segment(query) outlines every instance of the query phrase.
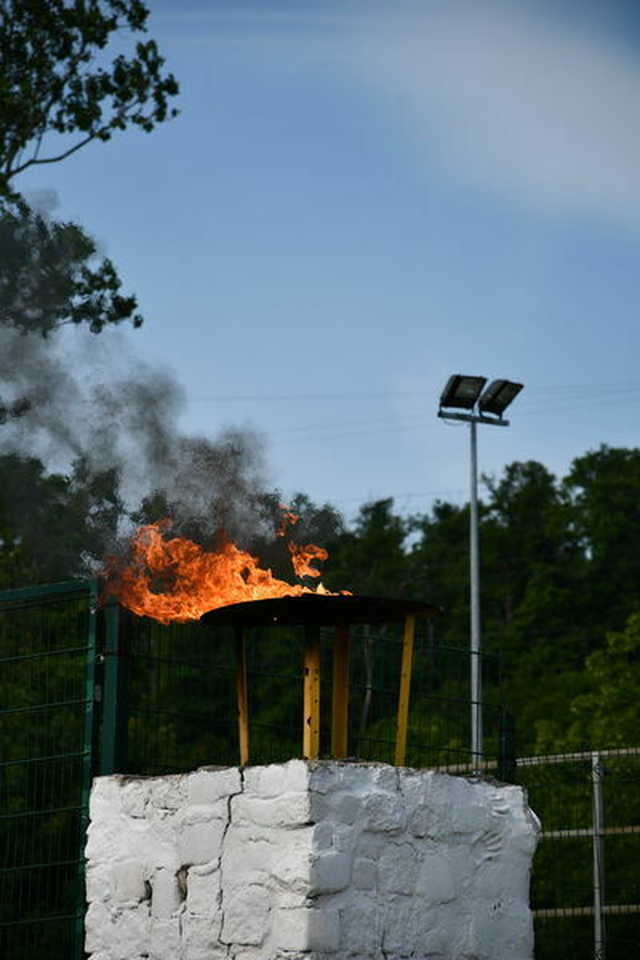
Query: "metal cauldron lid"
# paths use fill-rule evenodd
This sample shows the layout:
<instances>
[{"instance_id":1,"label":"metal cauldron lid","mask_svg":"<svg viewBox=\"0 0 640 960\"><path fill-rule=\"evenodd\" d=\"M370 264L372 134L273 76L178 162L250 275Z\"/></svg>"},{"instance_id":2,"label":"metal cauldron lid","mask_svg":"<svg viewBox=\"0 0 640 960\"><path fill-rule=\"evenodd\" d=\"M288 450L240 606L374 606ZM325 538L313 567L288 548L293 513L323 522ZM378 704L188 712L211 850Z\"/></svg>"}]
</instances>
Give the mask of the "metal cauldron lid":
<instances>
[{"instance_id":1,"label":"metal cauldron lid","mask_svg":"<svg viewBox=\"0 0 640 960\"><path fill-rule=\"evenodd\" d=\"M304 594L297 596L288 596L237 603L214 609L201 616L201 622L208 625L227 626L312 625L320 626L387 623L403 621L406 616L432 617L442 612L440 608L423 602L402 599L348 595Z\"/></svg>"}]
</instances>

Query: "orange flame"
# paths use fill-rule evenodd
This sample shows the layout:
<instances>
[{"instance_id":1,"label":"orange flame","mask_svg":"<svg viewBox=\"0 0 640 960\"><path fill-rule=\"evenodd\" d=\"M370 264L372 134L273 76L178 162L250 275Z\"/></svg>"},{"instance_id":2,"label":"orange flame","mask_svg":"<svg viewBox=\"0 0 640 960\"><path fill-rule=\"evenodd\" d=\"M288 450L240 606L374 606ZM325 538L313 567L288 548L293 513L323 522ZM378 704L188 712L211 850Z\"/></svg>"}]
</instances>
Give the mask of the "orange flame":
<instances>
[{"instance_id":1,"label":"orange flame","mask_svg":"<svg viewBox=\"0 0 640 960\"><path fill-rule=\"evenodd\" d=\"M290 584L275 577L269 569L260 567L258 558L239 548L230 540L224 540L217 550L210 553L188 539L179 537L165 538L170 521L165 521L140 527L131 540L132 557L128 565L123 565L115 558L109 558L106 564L107 587L105 593L113 597L137 615L152 617L164 623L196 620L207 611L234 603L285 596L296 596L308 593L329 594L320 582L315 588L299 584ZM311 565L312 561L327 559L327 551L312 544L303 547L288 543L296 577L319 577L321 572ZM283 523L292 522L295 515L286 514Z\"/></svg>"},{"instance_id":2,"label":"orange flame","mask_svg":"<svg viewBox=\"0 0 640 960\"><path fill-rule=\"evenodd\" d=\"M325 561L328 557L328 553L326 549L312 544L301 546L288 542L288 548L291 555L292 565L296 575L299 579L307 576L316 578L321 575L320 571L311 565L313 560L318 560Z\"/></svg>"},{"instance_id":3,"label":"orange flame","mask_svg":"<svg viewBox=\"0 0 640 960\"><path fill-rule=\"evenodd\" d=\"M279 504L279 508L281 512L280 520L276 532L277 537L282 537L286 536L287 528L287 524L294 525L299 521L300 517L296 514L289 510L287 506L283 504Z\"/></svg>"}]
</instances>

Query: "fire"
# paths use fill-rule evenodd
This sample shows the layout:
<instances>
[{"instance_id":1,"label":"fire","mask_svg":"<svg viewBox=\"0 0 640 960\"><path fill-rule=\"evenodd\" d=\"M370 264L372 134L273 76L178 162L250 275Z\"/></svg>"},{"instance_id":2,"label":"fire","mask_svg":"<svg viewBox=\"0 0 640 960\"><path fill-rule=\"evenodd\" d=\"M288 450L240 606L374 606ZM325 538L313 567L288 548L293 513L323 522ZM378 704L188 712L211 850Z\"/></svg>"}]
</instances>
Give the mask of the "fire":
<instances>
[{"instance_id":1,"label":"fire","mask_svg":"<svg viewBox=\"0 0 640 960\"><path fill-rule=\"evenodd\" d=\"M310 564L315 560L325 561L328 557L328 553L326 549L312 544L301 546L289 542L288 547L291 557L292 565L294 569L296 576L300 578L307 576L315 578L321 576L320 571Z\"/></svg>"},{"instance_id":2,"label":"fire","mask_svg":"<svg viewBox=\"0 0 640 960\"><path fill-rule=\"evenodd\" d=\"M216 551L208 551L186 538L165 536L171 521L165 521L140 527L131 540L131 560L125 566L112 557L106 563L107 594L116 597L119 602L138 615L152 617L164 623L194 620L212 609L240 602L310 593L329 594L320 582L315 588L300 584L291 584L274 576L270 569L261 567L258 558L239 548L230 540L224 540ZM288 542L294 573L299 578L320 576L320 571L312 565L314 561L327 559L327 550L312 544L301 546ZM294 514L284 510L277 536L286 536L286 524L296 523L299 518Z\"/></svg>"}]
</instances>

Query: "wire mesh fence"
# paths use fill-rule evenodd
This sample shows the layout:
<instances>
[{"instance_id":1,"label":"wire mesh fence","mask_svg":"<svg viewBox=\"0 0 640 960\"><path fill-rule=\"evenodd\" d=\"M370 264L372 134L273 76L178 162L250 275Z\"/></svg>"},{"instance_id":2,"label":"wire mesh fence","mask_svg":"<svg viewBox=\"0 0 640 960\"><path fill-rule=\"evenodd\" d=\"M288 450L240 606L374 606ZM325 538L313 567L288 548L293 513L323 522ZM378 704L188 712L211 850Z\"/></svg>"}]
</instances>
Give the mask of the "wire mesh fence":
<instances>
[{"instance_id":1,"label":"wire mesh fence","mask_svg":"<svg viewBox=\"0 0 640 960\"><path fill-rule=\"evenodd\" d=\"M531 895L535 918L536 960L549 960L558 956L560 944L563 956L575 960L625 960L640 953L640 747L597 751L587 751L548 757L522 758L518 760L518 779L527 789L530 804L542 821L542 837L534 860Z\"/></svg>"},{"instance_id":2,"label":"wire mesh fence","mask_svg":"<svg viewBox=\"0 0 640 960\"><path fill-rule=\"evenodd\" d=\"M113 606L95 611L95 584L57 584L0 594L0 955L5 960L26 960L41 952L51 960L78 960L82 955L83 893L83 851L91 776L96 773L127 772L152 775L193 769L202 765L239 763L234 634L230 628L205 629L198 623L165 626ZM302 755L304 633L300 628L254 628L247 632L247 671L252 763L278 762ZM406 763L421 766L469 760L469 653L437 647L425 626L417 631ZM353 630L350 668L347 753L352 758L393 762L402 650L400 627ZM331 755L332 650L334 630L321 630L322 685L320 719L320 756ZM500 711L493 663L486 668L487 687L497 698L486 706L486 716L497 720Z\"/></svg>"},{"instance_id":3,"label":"wire mesh fence","mask_svg":"<svg viewBox=\"0 0 640 960\"><path fill-rule=\"evenodd\" d=\"M0 956L5 960L25 960L40 952L53 960L78 960L82 955L83 902L82 857L91 773L127 772L152 775L189 770L203 765L239 763L236 642L232 628L204 628L200 623L165 626L111 606L94 613L95 592L90 584L70 584L0 594ZM489 774L523 783L544 828L534 865L532 891L536 930L536 960L556 957L624 960L640 951L640 751L600 754L601 818L594 832L594 762L591 754L516 760L504 714L498 660L483 656L484 766ZM478 766L471 756L470 652L439 645L425 621L416 631L405 763L467 774ZM251 763L278 762L302 755L303 695L305 634L301 628L281 627L248 629L245 637ZM352 627L346 757L394 763L403 641L401 626ZM321 628L320 756L331 755L334 629ZM597 898L594 883L596 853L600 858Z\"/></svg>"},{"instance_id":4,"label":"wire mesh fence","mask_svg":"<svg viewBox=\"0 0 640 960\"><path fill-rule=\"evenodd\" d=\"M199 765L239 762L235 678L234 635L230 628L207 629L198 624L164 625L119 611L119 647L110 654L120 673L121 710L128 715L126 743L119 752L119 768L129 772L154 773L190 769ZM302 755L304 630L292 627L254 628L246 632L251 763L277 762ZM435 767L453 763L470 764L469 652L435 645L426 628L417 630L409 718L407 764ZM393 625L380 628L354 628L351 645L347 753L350 758L394 763L402 639L401 627ZM485 689L489 695L484 705L487 755L497 761L502 711L497 660L484 657ZM331 755L332 652L334 630L321 629L321 665L320 756Z\"/></svg>"},{"instance_id":5,"label":"wire mesh fence","mask_svg":"<svg viewBox=\"0 0 640 960\"><path fill-rule=\"evenodd\" d=\"M94 594L89 584L60 584L54 588L13 591L0 596L0 956L9 960L28 960L37 955L74 960L82 956L83 918L82 852L87 822L93 739L93 724L95 641Z\"/></svg>"}]
</instances>

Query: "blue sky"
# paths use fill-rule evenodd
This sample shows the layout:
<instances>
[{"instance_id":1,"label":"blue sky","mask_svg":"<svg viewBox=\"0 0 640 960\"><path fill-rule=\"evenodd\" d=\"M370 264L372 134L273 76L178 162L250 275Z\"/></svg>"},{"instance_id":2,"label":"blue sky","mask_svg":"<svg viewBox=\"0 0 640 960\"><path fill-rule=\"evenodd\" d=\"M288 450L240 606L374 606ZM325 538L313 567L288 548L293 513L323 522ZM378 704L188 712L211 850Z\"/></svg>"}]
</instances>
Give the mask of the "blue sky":
<instances>
[{"instance_id":1,"label":"blue sky","mask_svg":"<svg viewBox=\"0 0 640 960\"><path fill-rule=\"evenodd\" d=\"M213 436L227 425L252 426L265 437L269 481L285 491L303 490L319 501L331 500L349 515L366 499L392 495L403 512L429 508L435 496L461 503L467 498L467 434L436 419L437 399L449 374L458 372L521 380L526 388L513 405L510 430L480 429L480 469L497 474L511 460L537 459L562 475L574 457L602 444L638 445L640 326L637 318L640 224L640 19L634 4L489 0L320 2L151 0L150 30L181 85L180 116L148 136L135 131L84 149L63 163L29 170L15 186L24 191L53 190L60 198L55 216L75 219L96 237L140 302L146 325L139 332L105 332L99 339L65 332L63 350L108 351L116 363L128 352L174 373L185 389L184 430Z\"/></svg>"}]
</instances>

